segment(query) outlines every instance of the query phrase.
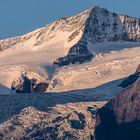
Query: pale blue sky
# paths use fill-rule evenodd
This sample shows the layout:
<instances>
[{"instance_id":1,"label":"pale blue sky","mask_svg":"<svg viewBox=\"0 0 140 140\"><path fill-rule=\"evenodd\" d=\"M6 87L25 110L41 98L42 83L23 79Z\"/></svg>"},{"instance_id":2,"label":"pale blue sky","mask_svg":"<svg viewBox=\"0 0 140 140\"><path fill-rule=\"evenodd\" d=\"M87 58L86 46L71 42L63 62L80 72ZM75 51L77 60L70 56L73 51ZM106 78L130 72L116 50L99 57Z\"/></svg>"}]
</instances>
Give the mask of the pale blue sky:
<instances>
[{"instance_id":1,"label":"pale blue sky","mask_svg":"<svg viewBox=\"0 0 140 140\"><path fill-rule=\"evenodd\" d=\"M140 0L0 0L0 38L12 37L14 36L21 35L43 26L59 18L72 15L80 12L84 10L92 7L96 5L103 7L115 12L122 14L127 14L131 16L138 17L140 17Z\"/></svg>"}]
</instances>

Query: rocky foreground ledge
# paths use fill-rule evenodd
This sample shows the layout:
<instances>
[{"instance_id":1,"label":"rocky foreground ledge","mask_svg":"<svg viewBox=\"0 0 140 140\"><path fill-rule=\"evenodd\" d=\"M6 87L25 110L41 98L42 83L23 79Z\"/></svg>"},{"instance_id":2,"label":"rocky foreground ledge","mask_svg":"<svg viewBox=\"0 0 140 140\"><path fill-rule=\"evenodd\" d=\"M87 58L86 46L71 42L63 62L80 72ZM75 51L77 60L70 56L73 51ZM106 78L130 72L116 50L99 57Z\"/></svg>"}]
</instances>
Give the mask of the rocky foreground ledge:
<instances>
[{"instance_id":1,"label":"rocky foreground ledge","mask_svg":"<svg viewBox=\"0 0 140 140\"><path fill-rule=\"evenodd\" d=\"M14 140L18 139L19 140L26 140L30 139L41 140L52 140L59 139L57 140L70 139L76 140L81 138L83 139L90 140L93 136L94 127L95 119L95 114L97 109L102 107L106 102L101 102L89 101L93 99L90 96L90 100L85 98L84 96L78 96L74 94L52 94L26 94L16 95L18 94L12 95L0 95L0 140L8 140L12 138Z\"/></svg>"}]
</instances>

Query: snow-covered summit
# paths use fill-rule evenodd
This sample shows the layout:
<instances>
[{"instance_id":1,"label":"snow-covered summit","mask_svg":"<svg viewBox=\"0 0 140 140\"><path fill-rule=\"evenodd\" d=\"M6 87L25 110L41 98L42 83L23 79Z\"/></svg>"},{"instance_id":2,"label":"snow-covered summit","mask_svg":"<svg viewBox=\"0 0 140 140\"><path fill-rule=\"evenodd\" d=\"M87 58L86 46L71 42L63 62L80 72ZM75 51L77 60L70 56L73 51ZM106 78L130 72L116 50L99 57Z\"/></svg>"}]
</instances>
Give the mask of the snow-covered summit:
<instances>
[{"instance_id":1,"label":"snow-covered summit","mask_svg":"<svg viewBox=\"0 0 140 140\"><path fill-rule=\"evenodd\" d=\"M94 7L90 12L89 16L86 21L83 33L81 38L79 42L71 48L67 56L62 58L57 59L56 63L61 66L64 65L77 62L81 62L81 58L83 61L90 60L93 56L90 52L86 51L87 52L86 54L81 50L86 50L90 45L93 49L95 43L106 42L126 41L140 41L140 19L134 18L132 18L128 16L119 16L118 14L114 13L111 12L104 8L96 7ZM75 51L70 51L73 49ZM73 54L74 52L74 56Z\"/></svg>"}]
</instances>

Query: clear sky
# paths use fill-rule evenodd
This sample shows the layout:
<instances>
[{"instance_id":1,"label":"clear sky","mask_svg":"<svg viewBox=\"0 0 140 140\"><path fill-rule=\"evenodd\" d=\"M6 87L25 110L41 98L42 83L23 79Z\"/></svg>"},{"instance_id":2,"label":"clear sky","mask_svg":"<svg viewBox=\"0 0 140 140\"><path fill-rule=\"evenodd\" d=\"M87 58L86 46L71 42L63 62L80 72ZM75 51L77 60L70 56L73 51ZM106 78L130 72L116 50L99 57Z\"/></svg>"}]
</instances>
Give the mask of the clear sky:
<instances>
[{"instance_id":1,"label":"clear sky","mask_svg":"<svg viewBox=\"0 0 140 140\"><path fill-rule=\"evenodd\" d=\"M109 10L116 12L120 14L127 14L131 16L138 17L140 18L140 0L0 0L0 38L4 38L11 37L24 34L31 31L35 29L43 26L59 18L73 15L74 14L81 12L86 9L90 8L96 5L106 8Z\"/></svg>"}]
</instances>

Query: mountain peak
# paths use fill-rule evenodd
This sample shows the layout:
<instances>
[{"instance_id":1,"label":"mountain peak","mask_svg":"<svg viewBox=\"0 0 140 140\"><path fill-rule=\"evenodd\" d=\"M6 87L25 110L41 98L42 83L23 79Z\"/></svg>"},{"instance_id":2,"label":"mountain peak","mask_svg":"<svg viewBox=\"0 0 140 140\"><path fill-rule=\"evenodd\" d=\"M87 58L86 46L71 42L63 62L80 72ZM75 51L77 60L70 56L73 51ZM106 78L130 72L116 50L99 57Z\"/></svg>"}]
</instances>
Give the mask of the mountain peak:
<instances>
[{"instance_id":1,"label":"mountain peak","mask_svg":"<svg viewBox=\"0 0 140 140\"><path fill-rule=\"evenodd\" d=\"M137 21L134 17L134 19L122 18L117 14L113 12L111 12L104 8L101 8L97 6L96 6L92 8L90 13L86 21L85 21L83 34L81 38L78 43L71 47L70 51L69 51L67 56L59 59L54 63L57 64L60 66L67 65L71 63L81 62L80 58L81 60L82 58L82 62L92 59L90 58L94 56L90 54L93 52L89 52L87 49L92 43L92 47L93 47L95 43L105 42L105 41L109 42L124 41L140 41L139 31L138 28L140 28L138 19ZM82 50L86 50L88 56L85 55L83 56ZM136 24L134 24L134 21L136 20ZM131 30L132 28L133 30L133 31ZM73 51L73 52L71 51L72 49ZM81 57L80 55L81 53ZM84 60L83 58L84 56Z\"/></svg>"},{"instance_id":2,"label":"mountain peak","mask_svg":"<svg viewBox=\"0 0 140 140\"><path fill-rule=\"evenodd\" d=\"M66 64L81 62L80 58L81 60L82 58L82 62L89 60L91 60L92 54L93 52L89 52L88 48L92 46L93 48L95 43L107 42L126 41L140 41L140 34L139 29L140 31L139 19L135 18L131 18L127 16L123 17L122 17L115 13L111 12L104 8L102 8L98 6L94 6L94 7L76 15L59 19L52 23L46 26L28 34L20 37L17 37L4 40L0 40L0 50L4 51L2 50L8 49L12 47L19 46L24 46L28 47L28 43L29 44L31 48L40 48L44 45L45 46L47 46L49 41L54 43L57 39L58 42L63 42L61 46L63 46L67 53L63 54L56 58L59 60L57 64L62 66L64 64L59 64L61 60ZM83 54L83 50L87 50L88 58L84 52L84 56ZM74 58L74 62L73 60L69 61L69 59L66 59L67 57ZM69 62L64 62L64 60L66 60Z\"/></svg>"},{"instance_id":3,"label":"mountain peak","mask_svg":"<svg viewBox=\"0 0 140 140\"><path fill-rule=\"evenodd\" d=\"M92 12L102 12L100 11L104 12L108 12L110 11L105 8L103 8L99 6L95 6L92 8Z\"/></svg>"},{"instance_id":4,"label":"mountain peak","mask_svg":"<svg viewBox=\"0 0 140 140\"><path fill-rule=\"evenodd\" d=\"M94 5L92 9L97 10L101 10L102 8L100 6L96 5L95 6Z\"/></svg>"}]
</instances>

